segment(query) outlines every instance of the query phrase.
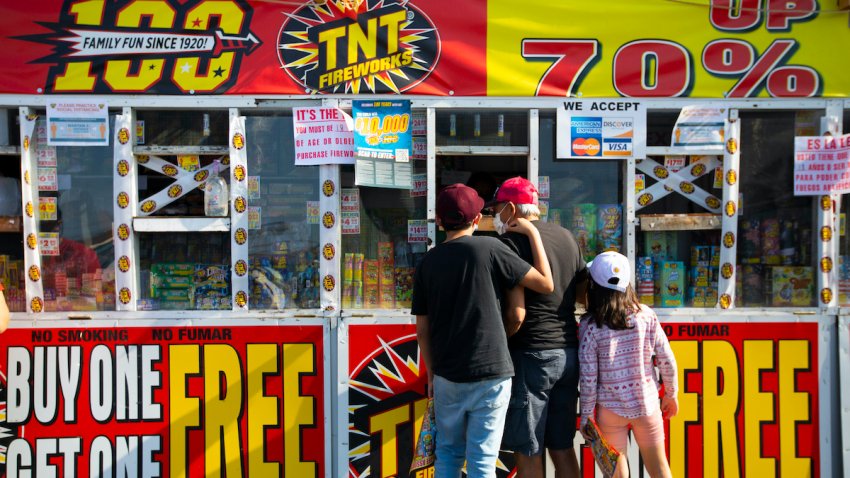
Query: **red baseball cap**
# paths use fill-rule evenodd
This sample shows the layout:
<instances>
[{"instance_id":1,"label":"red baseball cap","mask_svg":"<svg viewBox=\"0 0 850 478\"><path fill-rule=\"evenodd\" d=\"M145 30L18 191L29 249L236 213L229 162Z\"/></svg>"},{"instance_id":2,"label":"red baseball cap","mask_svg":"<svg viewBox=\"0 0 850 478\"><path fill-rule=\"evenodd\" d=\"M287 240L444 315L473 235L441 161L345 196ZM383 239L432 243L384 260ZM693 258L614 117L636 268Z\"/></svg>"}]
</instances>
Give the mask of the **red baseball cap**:
<instances>
[{"instance_id":1,"label":"red baseball cap","mask_svg":"<svg viewBox=\"0 0 850 478\"><path fill-rule=\"evenodd\" d=\"M539 194L535 186L528 180L518 176L504 181L497 189L492 200L487 205L492 205L503 202L512 202L515 204L531 204L538 205Z\"/></svg>"},{"instance_id":2,"label":"red baseball cap","mask_svg":"<svg viewBox=\"0 0 850 478\"><path fill-rule=\"evenodd\" d=\"M460 183L456 183L447 187L441 191L437 199L436 208L436 214L440 219L444 227L451 227L471 223L481 211L484 205L484 201L480 198L475 190Z\"/></svg>"}]
</instances>

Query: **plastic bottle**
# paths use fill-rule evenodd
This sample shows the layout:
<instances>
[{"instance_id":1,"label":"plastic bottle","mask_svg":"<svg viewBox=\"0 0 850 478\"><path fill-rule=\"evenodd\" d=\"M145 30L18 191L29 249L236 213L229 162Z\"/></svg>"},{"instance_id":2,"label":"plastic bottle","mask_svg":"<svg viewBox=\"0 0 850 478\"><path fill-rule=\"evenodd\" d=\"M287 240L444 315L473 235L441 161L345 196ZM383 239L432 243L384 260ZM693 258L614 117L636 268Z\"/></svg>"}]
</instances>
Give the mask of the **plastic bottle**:
<instances>
[{"instance_id":1,"label":"plastic bottle","mask_svg":"<svg viewBox=\"0 0 850 478\"><path fill-rule=\"evenodd\" d=\"M204 187L204 207L206 216L217 217L228 216L229 195L228 184L220 175L220 161L216 160L213 164L210 177L207 180Z\"/></svg>"}]
</instances>

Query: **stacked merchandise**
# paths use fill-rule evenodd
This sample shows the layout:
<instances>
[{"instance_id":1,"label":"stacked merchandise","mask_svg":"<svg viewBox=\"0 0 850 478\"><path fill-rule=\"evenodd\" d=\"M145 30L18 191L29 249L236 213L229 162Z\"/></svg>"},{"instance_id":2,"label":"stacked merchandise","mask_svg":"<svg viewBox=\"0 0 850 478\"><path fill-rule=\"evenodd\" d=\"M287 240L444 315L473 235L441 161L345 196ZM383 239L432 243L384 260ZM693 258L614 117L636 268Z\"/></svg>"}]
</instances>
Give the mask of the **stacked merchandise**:
<instances>
[{"instance_id":1,"label":"stacked merchandise","mask_svg":"<svg viewBox=\"0 0 850 478\"><path fill-rule=\"evenodd\" d=\"M194 283L195 264L186 263L159 263L151 266L150 273L150 299L139 301L138 306L139 310L183 310L191 308L192 296L192 290Z\"/></svg>"},{"instance_id":2,"label":"stacked merchandise","mask_svg":"<svg viewBox=\"0 0 850 478\"><path fill-rule=\"evenodd\" d=\"M644 257L650 259L653 269L654 295L653 302L656 307L684 307L685 280L686 274L684 263L675 260L678 250L674 232L664 231L645 231L644 236Z\"/></svg>"},{"instance_id":3,"label":"stacked merchandise","mask_svg":"<svg viewBox=\"0 0 850 478\"><path fill-rule=\"evenodd\" d=\"M2 283L5 289L4 296L9 310L13 312L22 312L26 311L26 302L24 277L21 273L24 269L24 260L13 260L9 255L0 255L0 283Z\"/></svg>"},{"instance_id":4,"label":"stacked merchandise","mask_svg":"<svg viewBox=\"0 0 850 478\"><path fill-rule=\"evenodd\" d=\"M718 279L717 275L719 264L719 258L720 252L717 246L696 245L691 247L691 257L688 290L688 301L691 306L696 307L713 307L716 305L718 296Z\"/></svg>"},{"instance_id":5,"label":"stacked merchandise","mask_svg":"<svg viewBox=\"0 0 850 478\"><path fill-rule=\"evenodd\" d=\"M194 270L194 279L191 298L194 310L224 310L231 309L231 295L229 283L230 271L230 267L225 265L196 264Z\"/></svg>"},{"instance_id":6,"label":"stacked merchandise","mask_svg":"<svg viewBox=\"0 0 850 478\"><path fill-rule=\"evenodd\" d=\"M319 303L319 279L318 262L313 249L292 251L286 241L279 241L274 244L272 253L268 255L251 254L249 284L251 309L282 309L287 307L302 308L317 308Z\"/></svg>"},{"instance_id":7,"label":"stacked merchandise","mask_svg":"<svg viewBox=\"0 0 850 478\"><path fill-rule=\"evenodd\" d=\"M409 308L411 305L414 267L396 266L395 255L396 249L392 242L378 242L377 247L377 259L366 259L364 254L358 253L348 253L344 254L343 273L343 295L342 300L343 308L353 309L364 308Z\"/></svg>"},{"instance_id":8,"label":"stacked merchandise","mask_svg":"<svg viewBox=\"0 0 850 478\"><path fill-rule=\"evenodd\" d=\"M647 256L643 257L638 257L636 268L636 278L637 288L636 292L640 303L651 306L655 306L655 288L653 262L652 257Z\"/></svg>"},{"instance_id":9,"label":"stacked merchandise","mask_svg":"<svg viewBox=\"0 0 850 478\"><path fill-rule=\"evenodd\" d=\"M571 231L575 237L587 261L589 261L599 253L606 251L620 251L622 247L622 207L617 204L607 204L599 205L586 203L576 205L573 209L573 217ZM560 223L560 212L557 221L552 222Z\"/></svg>"},{"instance_id":10,"label":"stacked merchandise","mask_svg":"<svg viewBox=\"0 0 850 478\"><path fill-rule=\"evenodd\" d=\"M79 262L73 261L43 260L42 277L44 288L45 311L79 311L114 310L115 304L114 273L110 268L105 270L98 267L87 271L86 266ZM23 287L18 294L24 295Z\"/></svg>"}]
</instances>

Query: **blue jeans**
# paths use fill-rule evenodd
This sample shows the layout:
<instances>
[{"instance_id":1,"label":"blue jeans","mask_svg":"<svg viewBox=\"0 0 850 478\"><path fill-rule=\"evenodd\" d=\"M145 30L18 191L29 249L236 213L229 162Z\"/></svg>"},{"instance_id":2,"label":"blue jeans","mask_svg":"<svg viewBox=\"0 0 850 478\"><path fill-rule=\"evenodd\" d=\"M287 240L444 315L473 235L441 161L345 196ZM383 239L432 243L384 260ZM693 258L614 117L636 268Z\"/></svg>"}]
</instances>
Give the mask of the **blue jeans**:
<instances>
[{"instance_id":1,"label":"blue jeans","mask_svg":"<svg viewBox=\"0 0 850 478\"><path fill-rule=\"evenodd\" d=\"M465 458L467 462L467 478L495 478L495 471L511 389L511 378L500 378L475 382L462 383L452 382L436 375L433 380L435 413L437 430L436 449L435 478L460 478Z\"/></svg>"}]
</instances>

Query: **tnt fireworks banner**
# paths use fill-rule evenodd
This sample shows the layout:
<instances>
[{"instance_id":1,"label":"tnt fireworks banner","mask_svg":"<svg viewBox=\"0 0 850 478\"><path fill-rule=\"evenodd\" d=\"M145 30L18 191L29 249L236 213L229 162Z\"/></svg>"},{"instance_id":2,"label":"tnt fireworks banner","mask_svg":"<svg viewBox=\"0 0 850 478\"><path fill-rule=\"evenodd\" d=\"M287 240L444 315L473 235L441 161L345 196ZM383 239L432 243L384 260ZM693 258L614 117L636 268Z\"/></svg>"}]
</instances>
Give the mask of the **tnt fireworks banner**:
<instances>
[{"instance_id":1,"label":"tnt fireworks banner","mask_svg":"<svg viewBox=\"0 0 850 478\"><path fill-rule=\"evenodd\" d=\"M129 476L148 477L213 476L327 477L325 415L324 333L322 325L283 326L68 328L13 329L6 332L0 345L0 413L0 476Z\"/></svg>"},{"instance_id":2,"label":"tnt fireworks banner","mask_svg":"<svg viewBox=\"0 0 850 478\"><path fill-rule=\"evenodd\" d=\"M477 96L686 97L704 98L789 97L848 97L850 73L833 53L850 50L846 11L837 10L833 2L754 0L696 0L689 2L612 0L604 2L529 0L519 5L513 0L315 0L293 1L227 0L141 0L105 1L43 0L36 2L5 2L0 8L0 92L18 94L81 94L236 95L337 93Z\"/></svg>"}]
</instances>

